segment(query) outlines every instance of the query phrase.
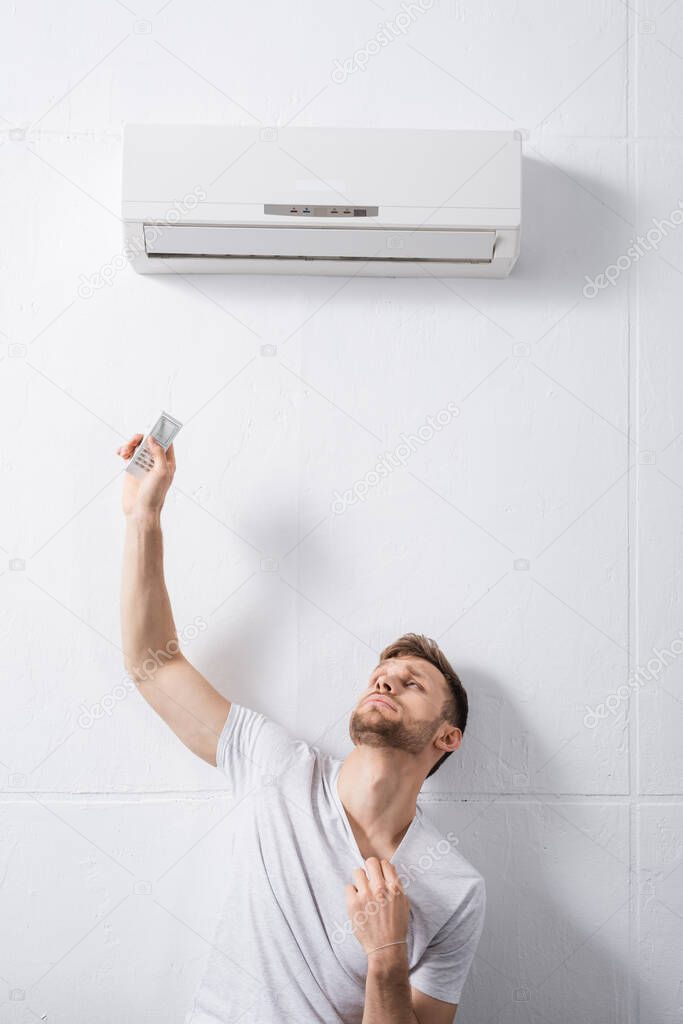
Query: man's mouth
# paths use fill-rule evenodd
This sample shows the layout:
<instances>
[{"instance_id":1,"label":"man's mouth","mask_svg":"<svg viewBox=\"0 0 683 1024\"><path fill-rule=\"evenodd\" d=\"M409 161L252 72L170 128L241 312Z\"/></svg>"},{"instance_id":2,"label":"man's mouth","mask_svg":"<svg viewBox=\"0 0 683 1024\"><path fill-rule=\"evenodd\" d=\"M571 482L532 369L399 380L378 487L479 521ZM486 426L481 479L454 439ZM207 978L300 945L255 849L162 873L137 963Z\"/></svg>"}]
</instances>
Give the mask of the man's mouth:
<instances>
[{"instance_id":1,"label":"man's mouth","mask_svg":"<svg viewBox=\"0 0 683 1024\"><path fill-rule=\"evenodd\" d=\"M386 706L392 710L396 710L396 708L387 700L385 698L373 696L365 700L365 704L380 704Z\"/></svg>"}]
</instances>

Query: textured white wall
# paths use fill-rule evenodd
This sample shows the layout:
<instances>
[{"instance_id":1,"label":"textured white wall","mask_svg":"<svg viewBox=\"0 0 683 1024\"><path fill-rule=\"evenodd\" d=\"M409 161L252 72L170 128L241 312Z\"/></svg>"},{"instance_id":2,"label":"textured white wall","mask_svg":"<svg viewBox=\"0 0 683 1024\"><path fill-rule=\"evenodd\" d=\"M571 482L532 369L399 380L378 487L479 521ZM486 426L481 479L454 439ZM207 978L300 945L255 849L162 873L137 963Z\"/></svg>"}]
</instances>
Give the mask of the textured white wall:
<instances>
[{"instance_id":1,"label":"textured white wall","mask_svg":"<svg viewBox=\"0 0 683 1024\"><path fill-rule=\"evenodd\" d=\"M406 10L386 0L358 0L330 11L310 0L294 5L121 1L2 4L0 31L0 474L0 573L3 700L0 718L0 1021L182 1021L203 967L222 897L234 883L225 862L231 800L224 778L186 751L136 693L110 703L110 715L92 723L84 713L123 681L118 626L120 441L166 406L184 421L176 483L165 514L168 578L179 628L201 615L209 625L186 652L226 695L264 711L325 750L346 754L348 714L381 646L406 629L437 636L463 677L472 705L464 746L424 788L424 806L487 878L488 919L458 1017L463 1023L671 1024L683 1015L682 660L646 679L632 673L680 636L683 487L680 316L683 227L637 261L627 257L630 240L676 210L681 194L683 29L680 3L658 0L437 2L413 16L406 31L340 82L335 61L365 60L381 23ZM120 268L120 136L124 120L521 129L526 132L523 254L512 278L504 282L287 278L142 278ZM362 501L336 514L333 496L363 479L376 460L452 401L461 414ZM630 696L596 724L584 716L631 678ZM584 284L622 256L620 280L587 299ZM102 268L114 268L110 285L92 284Z\"/></svg>"}]
</instances>

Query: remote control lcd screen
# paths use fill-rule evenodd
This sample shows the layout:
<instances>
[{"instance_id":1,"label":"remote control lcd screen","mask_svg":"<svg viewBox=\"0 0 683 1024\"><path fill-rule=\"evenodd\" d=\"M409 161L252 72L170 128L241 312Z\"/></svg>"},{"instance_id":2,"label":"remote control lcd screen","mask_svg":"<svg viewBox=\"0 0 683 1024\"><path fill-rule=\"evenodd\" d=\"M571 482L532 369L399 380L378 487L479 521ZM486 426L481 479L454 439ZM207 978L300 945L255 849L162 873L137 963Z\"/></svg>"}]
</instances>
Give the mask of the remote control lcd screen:
<instances>
[{"instance_id":1,"label":"remote control lcd screen","mask_svg":"<svg viewBox=\"0 0 683 1024\"><path fill-rule=\"evenodd\" d=\"M168 421L165 417L161 417L153 429L152 434L159 442L162 446L167 446L175 435L176 431L175 425Z\"/></svg>"}]
</instances>

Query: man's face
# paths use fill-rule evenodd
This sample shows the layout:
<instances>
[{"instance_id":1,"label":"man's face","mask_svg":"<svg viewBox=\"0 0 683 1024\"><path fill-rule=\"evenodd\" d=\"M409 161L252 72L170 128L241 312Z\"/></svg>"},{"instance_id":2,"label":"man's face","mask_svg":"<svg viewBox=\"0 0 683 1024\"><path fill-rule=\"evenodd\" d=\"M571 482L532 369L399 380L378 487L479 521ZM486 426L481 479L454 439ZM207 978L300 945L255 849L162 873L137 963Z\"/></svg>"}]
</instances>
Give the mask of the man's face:
<instances>
[{"instance_id":1,"label":"man's face","mask_svg":"<svg viewBox=\"0 0 683 1024\"><path fill-rule=\"evenodd\" d=\"M403 656L380 662L371 674L368 684L351 716L349 727L350 736L354 744L401 749L409 753L419 754L431 743L443 719L442 710L449 693L447 683L441 672L429 662L415 656Z\"/></svg>"}]
</instances>

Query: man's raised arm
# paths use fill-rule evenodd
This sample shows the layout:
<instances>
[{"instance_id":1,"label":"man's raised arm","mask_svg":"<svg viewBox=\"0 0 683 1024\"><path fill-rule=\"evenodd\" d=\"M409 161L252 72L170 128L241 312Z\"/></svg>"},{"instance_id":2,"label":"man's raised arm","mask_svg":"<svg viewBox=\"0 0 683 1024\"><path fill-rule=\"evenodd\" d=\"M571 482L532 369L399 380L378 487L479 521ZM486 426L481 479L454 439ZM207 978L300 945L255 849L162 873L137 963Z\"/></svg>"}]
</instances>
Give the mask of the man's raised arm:
<instances>
[{"instance_id":1,"label":"man's raised arm","mask_svg":"<svg viewBox=\"0 0 683 1024\"><path fill-rule=\"evenodd\" d=\"M126 521L121 597L122 636L125 667L147 701L191 751L212 765L216 765L217 743L231 705L191 664L179 650L177 635L163 571L163 541L160 520L162 505L175 473L175 456L172 444L167 452L150 436L148 443L154 458L154 467L141 480L128 473L124 473L123 508ZM144 436L139 433L117 451L127 461Z\"/></svg>"}]
</instances>

